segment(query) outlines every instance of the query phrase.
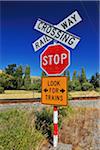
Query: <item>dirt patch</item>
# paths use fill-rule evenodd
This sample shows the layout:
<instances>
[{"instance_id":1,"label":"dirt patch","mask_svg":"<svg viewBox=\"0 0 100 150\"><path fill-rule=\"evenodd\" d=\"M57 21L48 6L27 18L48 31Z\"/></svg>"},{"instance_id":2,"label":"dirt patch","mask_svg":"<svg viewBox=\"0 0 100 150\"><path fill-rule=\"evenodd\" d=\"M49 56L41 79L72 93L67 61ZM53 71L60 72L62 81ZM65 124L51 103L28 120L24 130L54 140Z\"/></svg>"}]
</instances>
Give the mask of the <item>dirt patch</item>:
<instances>
[{"instance_id":1,"label":"dirt patch","mask_svg":"<svg viewBox=\"0 0 100 150\"><path fill-rule=\"evenodd\" d=\"M68 117L64 118L61 130L59 132L59 143L70 144L72 144L72 150L99 150L100 146L100 140L99 142L100 136L99 138L100 134L100 109L86 108L76 108L75 111L76 112ZM51 145L46 142L44 142L42 146L39 150L50 150Z\"/></svg>"},{"instance_id":2,"label":"dirt patch","mask_svg":"<svg viewBox=\"0 0 100 150\"><path fill-rule=\"evenodd\" d=\"M68 144L72 144L73 148L73 150L99 150L100 145L99 136L99 125L98 123L100 119L100 110L96 109L85 109L79 108L81 109L76 109L75 114L69 118L66 118L63 122L62 128L60 132L59 137L60 142Z\"/></svg>"}]
</instances>

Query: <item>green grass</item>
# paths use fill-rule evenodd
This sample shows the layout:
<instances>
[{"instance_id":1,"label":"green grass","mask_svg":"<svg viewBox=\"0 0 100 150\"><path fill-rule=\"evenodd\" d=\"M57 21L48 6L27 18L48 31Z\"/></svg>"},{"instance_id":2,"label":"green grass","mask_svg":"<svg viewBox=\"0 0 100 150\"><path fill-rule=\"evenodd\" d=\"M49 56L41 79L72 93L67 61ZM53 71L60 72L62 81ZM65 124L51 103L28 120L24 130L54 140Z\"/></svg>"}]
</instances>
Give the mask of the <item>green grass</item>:
<instances>
[{"instance_id":1,"label":"green grass","mask_svg":"<svg viewBox=\"0 0 100 150\"><path fill-rule=\"evenodd\" d=\"M24 111L26 110L11 109L4 111L0 112L0 150L36 150L39 145L44 138L42 134L38 131L36 130L34 120L34 114L32 110L30 111L31 110Z\"/></svg>"}]
</instances>

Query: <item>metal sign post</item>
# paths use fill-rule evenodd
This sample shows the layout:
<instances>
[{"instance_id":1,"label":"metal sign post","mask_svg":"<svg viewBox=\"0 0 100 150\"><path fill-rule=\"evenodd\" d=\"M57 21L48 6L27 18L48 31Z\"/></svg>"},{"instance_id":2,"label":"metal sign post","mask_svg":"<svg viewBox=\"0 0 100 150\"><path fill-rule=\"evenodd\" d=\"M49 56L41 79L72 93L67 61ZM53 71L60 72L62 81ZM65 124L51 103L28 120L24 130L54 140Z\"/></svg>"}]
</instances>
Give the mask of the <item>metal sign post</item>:
<instances>
[{"instance_id":1,"label":"metal sign post","mask_svg":"<svg viewBox=\"0 0 100 150\"><path fill-rule=\"evenodd\" d=\"M57 106L54 106L53 115L53 123L54 127L53 138L53 146L56 147L57 147L58 143L58 111Z\"/></svg>"},{"instance_id":2,"label":"metal sign post","mask_svg":"<svg viewBox=\"0 0 100 150\"><path fill-rule=\"evenodd\" d=\"M53 109L53 127L54 125L53 134L53 146L56 147L57 147L58 143L58 131L59 133L58 128L58 110L57 106L54 106ZM56 41L55 40L54 45L56 45Z\"/></svg>"}]
</instances>

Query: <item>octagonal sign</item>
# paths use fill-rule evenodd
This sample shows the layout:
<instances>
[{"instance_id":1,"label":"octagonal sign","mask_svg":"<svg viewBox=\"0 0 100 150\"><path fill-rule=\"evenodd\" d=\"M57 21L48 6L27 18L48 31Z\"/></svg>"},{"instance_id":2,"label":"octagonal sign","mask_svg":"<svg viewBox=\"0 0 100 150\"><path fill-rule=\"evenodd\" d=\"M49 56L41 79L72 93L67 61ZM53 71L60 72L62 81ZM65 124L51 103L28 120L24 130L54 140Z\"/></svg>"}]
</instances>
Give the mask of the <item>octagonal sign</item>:
<instances>
[{"instance_id":1,"label":"octagonal sign","mask_svg":"<svg viewBox=\"0 0 100 150\"><path fill-rule=\"evenodd\" d=\"M49 76L61 75L68 67L70 64L70 51L60 44L55 44L57 45L50 45L45 49L40 56L40 66L43 71Z\"/></svg>"}]
</instances>

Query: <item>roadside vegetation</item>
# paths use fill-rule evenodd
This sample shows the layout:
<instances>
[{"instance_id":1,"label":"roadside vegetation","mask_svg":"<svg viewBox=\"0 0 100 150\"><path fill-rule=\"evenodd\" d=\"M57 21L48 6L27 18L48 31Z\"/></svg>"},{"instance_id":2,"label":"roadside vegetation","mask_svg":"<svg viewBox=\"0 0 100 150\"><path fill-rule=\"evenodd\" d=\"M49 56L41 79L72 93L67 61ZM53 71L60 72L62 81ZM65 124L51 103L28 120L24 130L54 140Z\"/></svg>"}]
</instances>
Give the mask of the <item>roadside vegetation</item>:
<instances>
[{"instance_id":1,"label":"roadside vegetation","mask_svg":"<svg viewBox=\"0 0 100 150\"><path fill-rule=\"evenodd\" d=\"M41 143L44 139L44 137L41 132L36 129L35 126L35 118L34 113L32 109L31 110L27 110L15 109L8 109L8 110L0 112L0 150L36 150Z\"/></svg>"},{"instance_id":2,"label":"roadside vegetation","mask_svg":"<svg viewBox=\"0 0 100 150\"><path fill-rule=\"evenodd\" d=\"M22 109L20 107L18 108L11 108L4 110L3 109L0 113L0 150L40 150L47 149L49 143L52 144L53 132L53 118L52 120L53 112L53 108L50 106L43 107L39 107L35 108L34 107ZM59 137L59 142L65 143L68 144L72 144L73 148L73 150L80 150L87 149L92 148L90 149L95 149L95 146L97 146L98 140L95 136L97 136L98 132L97 130L99 127L97 123L97 121L99 117L99 110L91 108L74 108L70 106L66 106L68 107L59 107ZM92 133L95 131L96 135Z\"/></svg>"},{"instance_id":3,"label":"roadside vegetation","mask_svg":"<svg viewBox=\"0 0 100 150\"><path fill-rule=\"evenodd\" d=\"M3 93L5 89L6 90L38 90L36 91L41 92L41 78L39 78L35 79L30 76L30 66L22 67L24 66L17 66L16 64L12 64L10 65L9 65L4 69L2 73L0 73L0 93ZM61 75L69 77L68 78L68 90L71 91L88 91L95 90L99 91L99 81L100 77L99 73L97 73L94 75L92 75L90 79L87 79L85 70L83 67L80 73L76 71L73 72L73 74L72 79L71 79L69 71L66 71ZM46 76L46 75L43 71L41 76Z\"/></svg>"},{"instance_id":4,"label":"roadside vegetation","mask_svg":"<svg viewBox=\"0 0 100 150\"><path fill-rule=\"evenodd\" d=\"M42 144L45 141L51 142L52 144L53 130L53 118L52 120L53 112L53 108L48 106L49 107L39 107L36 109L32 108L28 109L14 108L6 109L4 112L3 109L0 113L0 150L40 150L40 148ZM62 121L65 116L68 116L73 113L73 109L69 106L67 107L59 107L59 132L61 129L62 125Z\"/></svg>"}]
</instances>

